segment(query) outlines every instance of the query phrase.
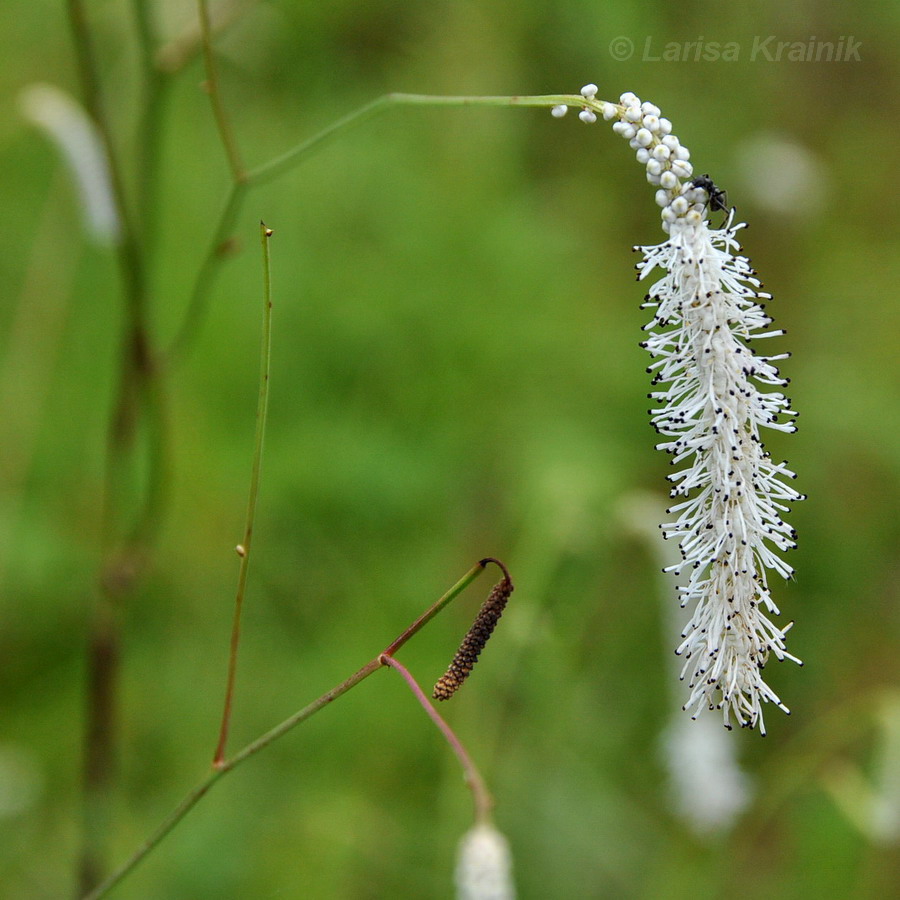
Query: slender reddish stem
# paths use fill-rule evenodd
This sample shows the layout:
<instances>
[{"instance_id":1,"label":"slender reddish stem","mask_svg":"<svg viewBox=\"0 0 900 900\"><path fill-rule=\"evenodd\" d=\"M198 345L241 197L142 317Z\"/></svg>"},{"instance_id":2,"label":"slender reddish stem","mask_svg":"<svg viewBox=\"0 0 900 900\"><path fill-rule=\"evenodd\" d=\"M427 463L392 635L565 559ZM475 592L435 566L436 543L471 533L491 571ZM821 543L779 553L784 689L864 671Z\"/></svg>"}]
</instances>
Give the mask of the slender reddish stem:
<instances>
[{"instance_id":1,"label":"slender reddish stem","mask_svg":"<svg viewBox=\"0 0 900 900\"><path fill-rule=\"evenodd\" d=\"M240 567L231 635L225 699L219 737L212 766L219 769L224 763L234 695L243 603L245 595L259 488L262 456L267 414L271 356L271 281L269 243L272 231L260 222L260 233L263 264L263 302L264 306L260 358L260 368L255 439L243 542L237 549L240 559Z\"/></svg>"},{"instance_id":2,"label":"slender reddish stem","mask_svg":"<svg viewBox=\"0 0 900 900\"><path fill-rule=\"evenodd\" d=\"M425 711L442 733L459 760L464 770L466 782L472 792L477 822L488 822L493 804L493 799L488 791L484 782L472 759L459 739L447 723L440 715L428 699L409 671L396 659L386 653L380 656L382 664L392 667L400 673Z\"/></svg>"}]
</instances>

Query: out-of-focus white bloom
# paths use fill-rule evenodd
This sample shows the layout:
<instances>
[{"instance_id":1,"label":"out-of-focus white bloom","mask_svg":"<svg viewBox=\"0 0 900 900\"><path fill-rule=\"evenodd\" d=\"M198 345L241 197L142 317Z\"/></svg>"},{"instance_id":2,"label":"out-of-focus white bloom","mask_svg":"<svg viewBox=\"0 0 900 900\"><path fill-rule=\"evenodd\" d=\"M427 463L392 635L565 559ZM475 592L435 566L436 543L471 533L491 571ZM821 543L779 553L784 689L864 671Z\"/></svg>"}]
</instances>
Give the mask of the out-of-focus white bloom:
<instances>
[{"instance_id":1,"label":"out-of-focus white bloom","mask_svg":"<svg viewBox=\"0 0 900 900\"><path fill-rule=\"evenodd\" d=\"M730 827L737 816L747 807L752 795L750 779L737 763L732 742L735 738L707 717L693 723L682 716L673 720L663 733L661 747L668 772L673 806L698 836L712 836Z\"/></svg>"},{"instance_id":2,"label":"out-of-focus white bloom","mask_svg":"<svg viewBox=\"0 0 900 900\"><path fill-rule=\"evenodd\" d=\"M891 689L878 701L875 717L876 732L871 774L864 773L859 766L849 761L844 762L832 761L822 774L823 783L840 809L868 840L885 846L900 844L900 692Z\"/></svg>"},{"instance_id":3,"label":"out-of-focus white bloom","mask_svg":"<svg viewBox=\"0 0 900 900\"><path fill-rule=\"evenodd\" d=\"M669 777L669 791L674 811L699 838L712 838L727 830L748 805L753 795L752 780L740 766L734 734L722 729L714 719L705 717L693 722L676 713L660 737L661 756ZM659 541L659 523L664 504L661 499L653 495L636 492L624 496L617 506L616 517L623 527L646 543L663 570L680 558L679 549L670 543ZM658 579L663 612L664 636L667 644L681 629L677 607L672 602L676 587L661 573ZM670 656L677 677L680 667L675 656Z\"/></svg>"},{"instance_id":4,"label":"out-of-focus white bloom","mask_svg":"<svg viewBox=\"0 0 900 900\"><path fill-rule=\"evenodd\" d=\"M784 136L768 133L759 133L742 142L736 155L736 167L742 183L742 191L760 207L779 216L810 218L818 213L827 201L829 190L828 173L810 148Z\"/></svg>"},{"instance_id":5,"label":"out-of-focus white bloom","mask_svg":"<svg viewBox=\"0 0 900 900\"><path fill-rule=\"evenodd\" d=\"M872 811L872 833L880 843L900 843L900 695L892 691L883 701L879 717L879 725L882 733L881 738L880 757L874 780L875 792Z\"/></svg>"},{"instance_id":6,"label":"out-of-focus white bloom","mask_svg":"<svg viewBox=\"0 0 900 900\"><path fill-rule=\"evenodd\" d=\"M655 360L648 369L659 389L649 395L658 405L649 411L655 428L666 440L656 446L684 467L670 476L673 497L684 499L668 510L678 518L661 526L665 537L679 538L682 560L668 571L691 570L687 585L680 588L682 605L692 612L677 653L686 659L680 677L687 677L691 694L684 708L696 715L705 707L722 710L726 728L733 722L765 731L761 703L772 702L789 712L760 675L771 654L799 662L785 650L785 632L767 617L779 612L769 593L766 571L789 578L793 570L777 555L795 546L795 533L780 517L801 495L785 482L795 476L784 463L773 463L760 438L761 427L790 432L796 431L789 400L780 390L762 390L787 385L774 363L789 354L762 356L750 348L753 341L780 336L762 307L769 300L747 259L740 255L733 208L721 229L710 229L708 217L714 189L707 175L692 179L691 157L657 107L628 92L616 103L599 100L588 90L584 108L601 113L616 133L628 140L653 186L668 240L659 245L639 247L645 258L636 266L641 281L658 268L665 274L650 287L643 307L657 309L644 345Z\"/></svg>"},{"instance_id":7,"label":"out-of-focus white bloom","mask_svg":"<svg viewBox=\"0 0 900 900\"><path fill-rule=\"evenodd\" d=\"M69 167L77 187L87 232L98 243L108 244L117 242L120 236L120 221L113 197L107 157L93 122L83 108L65 92L49 84L35 84L23 89L19 99L23 115L47 134L57 146Z\"/></svg>"},{"instance_id":8,"label":"out-of-focus white bloom","mask_svg":"<svg viewBox=\"0 0 900 900\"><path fill-rule=\"evenodd\" d=\"M514 900L515 894L511 871L512 865L508 843L501 833L489 824L482 823L476 825L463 836L459 846L456 872L457 900Z\"/></svg>"}]
</instances>

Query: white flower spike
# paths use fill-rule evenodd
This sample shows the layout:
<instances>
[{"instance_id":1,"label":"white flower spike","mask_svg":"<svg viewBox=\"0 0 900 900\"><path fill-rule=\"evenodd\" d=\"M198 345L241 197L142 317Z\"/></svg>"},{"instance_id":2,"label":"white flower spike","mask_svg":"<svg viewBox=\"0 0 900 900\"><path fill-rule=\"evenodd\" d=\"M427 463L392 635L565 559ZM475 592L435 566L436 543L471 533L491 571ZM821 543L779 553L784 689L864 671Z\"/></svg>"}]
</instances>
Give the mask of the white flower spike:
<instances>
[{"instance_id":1,"label":"white flower spike","mask_svg":"<svg viewBox=\"0 0 900 900\"><path fill-rule=\"evenodd\" d=\"M636 267L641 281L659 267L664 276L650 286L643 307L657 309L643 345L655 360L647 369L653 376L651 423L665 440L656 446L683 467L670 476L673 498L683 498L668 510L676 519L661 526L665 538L678 537L683 561L667 571L690 570L689 582L678 591L692 614L676 652L686 659L681 673L691 692L685 707L695 717L705 708L722 710L725 725L765 729L761 703L770 702L790 712L761 676L769 656L800 662L786 650L785 636L791 625L779 629L768 616L780 614L768 591L767 569L786 579L793 571L778 554L795 547L795 534L781 517L802 495L785 482L795 477L785 463L774 463L760 440L761 427L792 433L796 429L789 399L778 389L788 385L774 363L790 354L757 355L750 342L782 335L781 330L767 330L771 322L763 307L769 299L734 235L746 225L734 222L733 208L720 229L709 228L708 213L725 208L724 195L706 175L694 178L689 154L657 107L627 92L615 103L597 100L595 84L583 88L584 111L601 114L631 146L656 192L666 242L638 248L645 255Z\"/></svg>"}]
</instances>

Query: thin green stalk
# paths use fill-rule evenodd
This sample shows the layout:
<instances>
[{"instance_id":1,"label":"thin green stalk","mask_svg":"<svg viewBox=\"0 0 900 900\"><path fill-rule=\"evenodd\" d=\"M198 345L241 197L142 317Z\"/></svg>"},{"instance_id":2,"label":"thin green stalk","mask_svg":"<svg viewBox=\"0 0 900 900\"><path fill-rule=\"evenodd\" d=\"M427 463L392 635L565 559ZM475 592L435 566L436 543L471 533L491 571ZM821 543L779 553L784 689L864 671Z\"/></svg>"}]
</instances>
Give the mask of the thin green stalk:
<instances>
[{"instance_id":1,"label":"thin green stalk","mask_svg":"<svg viewBox=\"0 0 900 900\"><path fill-rule=\"evenodd\" d=\"M202 50L202 34L198 23L188 22L179 33L172 35L166 43L160 47L156 57L157 64L161 71L169 75L173 75L184 69ZM211 21L211 32L217 33L225 30L242 16L251 11L254 5L262 0L217 0L212 12Z\"/></svg>"},{"instance_id":2,"label":"thin green stalk","mask_svg":"<svg viewBox=\"0 0 900 900\"><path fill-rule=\"evenodd\" d=\"M449 591L417 619L393 642L382 652L389 656L393 655L414 635L432 619L484 570L489 563L495 564L505 571L505 568L501 562L492 557L488 557L481 560Z\"/></svg>"},{"instance_id":3,"label":"thin green stalk","mask_svg":"<svg viewBox=\"0 0 900 900\"><path fill-rule=\"evenodd\" d=\"M218 273L220 264L228 244L228 240L236 221L248 187L247 182L233 182L230 188L213 235L193 285L183 320L163 357L167 368L175 365L184 358L194 342L203 324L209 295Z\"/></svg>"},{"instance_id":4,"label":"thin green stalk","mask_svg":"<svg viewBox=\"0 0 900 900\"><path fill-rule=\"evenodd\" d=\"M410 639L478 577L491 559L484 559L474 566L421 616L384 650L349 677L321 696L217 766L196 786L188 794L131 857L98 886L84 895L84 900L97 900L105 896L125 878L180 822L220 778L265 748L341 696L383 666L388 665L387 659Z\"/></svg>"},{"instance_id":5,"label":"thin green stalk","mask_svg":"<svg viewBox=\"0 0 900 900\"><path fill-rule=\"evenodd\" d=\"M138 156L136 167L137 183L136 206L140 223L145 253L150 254L157 236L157 217L158 205L156 201L161 143L163 132L163 113L169 80L157 64L156 57L156 38L152 20L152 12L155 7L149 0L132 0L134 17L136 22L142 79L139 122L137 128L136 152Z\"/></svg>"},{"instance_id":6,"label":"thin green stalk","mask_svg":"<svg viewBox=\"0 0 900 900\"><path fill-rule=\"evenodd\" d=\"M212 44L212 32L207 0L198 0L198 9L201 32L201 39L206 75L206 88L210 98L216 123L234 181L239 183L245 180L246 174L232 129L228 120L219 88L218 75Z\"/></svg>"},{"instance_id":7,"label":"thin green stalk","mask_svg":"<svg viewBox=\"0 0 900 900\"><path fill-rule=\"evenodd\" d=\"M261 185L289 171L352 126L359 125L382 112L400 106L507 107L549 107L560 105L579 107L587 105L582 95L492 96L450 96L392 93L383 96L351 112L279 156L245 173L243 180L235 181L231 186L211 243L194 283L184 319L165 357L172 363L184 356L196 337L203 320L207 301L225 245L241 208L247 189Z\"/></svg>"},{"instance_id":8,"label":"thin green stalk","mask_svg":"<svg viewBox=\"0 0 900 900\"><path fill-rule=\"evenodd\" d=\"M255 437L243 542L239 547L240 565L231 638L225 699L219 737L213 763L214 767L220 768L224 761L232 710L241 626L242 609L245 595L258 497L262 456L268 406L271 354L271 280L269 242L272 232L264 223L260 223L261 244L263 260L263 320L260 355L260 367Z\"/></svg>"},{"instance_id":9,"label":"thin green stalk","mask_svg":"<svg viewBox=\"0 0 900 900\"><path fill-rule=\"evenodd\" d=\"M111 186L122 232L115 248L121 274L125 312L120 341L121 362L117 393L107 432L107 459L103 490L102 561L99 590L88 627L83 784L83 837L78 880L85 891L102 878L107 852L111 803L114 795L117 728L116 710L121 650L121 610L145 562L146 550L142 538L153 530L151 524L159 509L154 493L163 482L164 430L160 384L153 384L155 375L147 323L144 259L125 192L123 177L103 102L99 72L83 0L68 0L68 14L84 101L107 155ZM140 468L135 449L136 437L149 404L151 412L148 453L154 473L132 529L125 524L133 476Z\"/></svg>"},{"instance_id":10,"label":"thin green stalk","mask_svg":"<svg viewBox=\"0 0 900 900\"><path fill-rule=\"evenodd\" d=\"M313 136L272 160L250 171L247 175L247 181L255 186L283 174L304 160L306 156L350 126L359 124L386 110L400 106L505 107L515 106L532 107L550 107L558 105L584 106L584 98L580 95L504 96L449 96L400 93L389 93L342 117Z\"/></svg>"}]
</instances>

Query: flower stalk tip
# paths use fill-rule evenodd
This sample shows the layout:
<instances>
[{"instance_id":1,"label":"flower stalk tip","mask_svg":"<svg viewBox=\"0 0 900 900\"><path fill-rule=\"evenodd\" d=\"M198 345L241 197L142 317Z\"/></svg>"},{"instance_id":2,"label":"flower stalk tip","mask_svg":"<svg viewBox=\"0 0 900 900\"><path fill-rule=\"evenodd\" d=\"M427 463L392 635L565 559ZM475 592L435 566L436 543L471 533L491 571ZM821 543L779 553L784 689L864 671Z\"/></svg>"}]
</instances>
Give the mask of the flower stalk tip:
<instances>
[{"instance_id":1,"label":"flower stalk tip","mask_svg":"<svg viewBox=\"0 0 900 900\"><path fill-rule=\"evenodd\" d=\"M475 620L463 640L447 670L434 686L433 697L437 700L446 700L453 696L470 674L488 640L491 636L505 608L514 586L504 566L504 577L494 587L489 596L483 603Z\"/></svg>"}]
</instances>

